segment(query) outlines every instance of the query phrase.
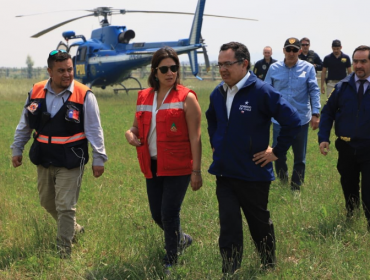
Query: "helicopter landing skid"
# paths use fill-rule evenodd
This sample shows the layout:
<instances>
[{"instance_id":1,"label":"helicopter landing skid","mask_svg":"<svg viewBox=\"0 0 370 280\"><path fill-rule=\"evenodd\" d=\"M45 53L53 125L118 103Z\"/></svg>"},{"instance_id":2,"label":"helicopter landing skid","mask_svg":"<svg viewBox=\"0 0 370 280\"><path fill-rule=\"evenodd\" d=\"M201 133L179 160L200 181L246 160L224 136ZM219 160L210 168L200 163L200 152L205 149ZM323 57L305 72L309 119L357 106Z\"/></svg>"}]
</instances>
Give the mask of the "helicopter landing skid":
<instances>
[{"instance_id":1,"label":"helicopter landing skid","mask_svg":"<svg viewBox=\"0 0 370 280\"><path fill-rule=\"evenodd\" d=\"M143 88L139 80L133 77L129 77L125 80L131 79L135 80L139 85L139 87L137 88L128 88L123 85L123 83L120 83L120 84L123 88L114 89L114 93L117 94L118 94L118 91L123 90L125 90L127 95L130 90L142 90Z\"/></svg>"}]
</instances>

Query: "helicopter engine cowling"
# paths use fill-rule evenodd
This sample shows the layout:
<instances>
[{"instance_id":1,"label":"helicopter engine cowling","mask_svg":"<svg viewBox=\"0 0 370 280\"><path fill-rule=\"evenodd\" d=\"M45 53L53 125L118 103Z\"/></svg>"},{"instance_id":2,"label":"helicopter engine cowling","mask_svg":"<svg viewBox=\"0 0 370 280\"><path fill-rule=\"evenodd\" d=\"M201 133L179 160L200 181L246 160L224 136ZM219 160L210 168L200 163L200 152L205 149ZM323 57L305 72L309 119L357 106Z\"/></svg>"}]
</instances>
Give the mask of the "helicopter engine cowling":
<instances>
[{"instance_id":1,"label":"helicopter engine cowling","mask_svg":"<svg viewBox=\"0 0 370 280\"><path fill-rule=\"evenodd\" d=\"M126 31L122 31L124 32L120 33L118 39L119 43L128 44L131 39L135 38L135 32L132 30L128 30Z\"/></svg>"}]
</instances>

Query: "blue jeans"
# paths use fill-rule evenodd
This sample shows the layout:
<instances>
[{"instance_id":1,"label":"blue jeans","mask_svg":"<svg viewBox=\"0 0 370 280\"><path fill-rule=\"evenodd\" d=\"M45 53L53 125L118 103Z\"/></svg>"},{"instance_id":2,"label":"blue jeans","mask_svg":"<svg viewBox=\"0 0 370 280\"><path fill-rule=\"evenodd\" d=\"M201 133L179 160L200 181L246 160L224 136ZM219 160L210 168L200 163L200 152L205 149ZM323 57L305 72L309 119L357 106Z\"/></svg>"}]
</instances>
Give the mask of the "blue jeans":
<instances>
[{"instance_id":1,"label":"blue jeans","mask_svg":"<svg viewBox=\"0 0 370 280\"><path fill-rule=\"evenodd\" d=\"M147 191L150 209L152 217L155 222L164 232L166 255L164 258L164 264L175 264L177 261L177 256L178 246L183 238L183 233L180 224L180 214L181 206L185 196L190 180L190 175L178 176L164 176L158 177L156 176L157 166L157 160L151 160L151 170L153 175L153 179L146 179Z\"/></svg>"},{"instance_id":2,"label":"blue jeans","mask_svg":"<svg viewBox=\"0 0 370 280\"><path fill-rule=\"evenodd\" d=\"M308 130L309 122L301 127L301 131L297 134L292 144L292 148L294 156L294 162L293 171L291 179L291 186L298 190L304 181L305 171L306 158L307 144L308 134ZM275 171L278 178L286 182L288 179L288 168L286 163L287 159L286 155L282 156L275 161ZM273 123L273 142L272 146L275 147L277 143L277 138L280 132L280 125Z\"/></svg>"}]
</instances>

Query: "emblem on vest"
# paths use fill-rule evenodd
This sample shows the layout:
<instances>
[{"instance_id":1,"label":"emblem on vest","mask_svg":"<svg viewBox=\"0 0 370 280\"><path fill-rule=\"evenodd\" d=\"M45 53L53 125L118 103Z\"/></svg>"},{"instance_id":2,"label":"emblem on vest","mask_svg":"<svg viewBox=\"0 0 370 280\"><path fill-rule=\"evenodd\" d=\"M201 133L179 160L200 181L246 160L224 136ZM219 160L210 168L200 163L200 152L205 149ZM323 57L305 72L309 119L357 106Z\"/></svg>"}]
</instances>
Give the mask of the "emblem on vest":
<instances>
[{"instance_id":1,"label":"emblem on vest","mask_svg":"<svg viewBox=\"0 0 370 280\"><path fill-rule=\"evenodd\" d=\"M247 104L249 104L249 101L246 101L245 104L240 105L239 110L240 110L242 114L246 111L251 111L251 106Z\"/></svg>"},{"instance_id":2,"label":"emblem on vest","mask_svg":"<svg viewBox=\"0 0 370 280\"><path fill-rule=\"evenodd\" d=\"M171 130L173 132L177 132L177 129L175 123L172 123L170 131Z\"/></svg>"},{"instance_id":3,"label":"emblem on vest","mask_svg":"<svg viewBox=\"0 0 370 280\"><path fill-rule=\"evenodd\" d=\"M27 108L27 110L33 114L37 109L39 105L38 103L34 102L32 102Z\"/></svg>"},{"instance_id":4,"label":"emblem on vest","mask_svg":"<svg viewBox=\"0 0 370 280\"><path fill-rule=\"evenodd\" d=\"M342 63L346 63L347 59L346 58L342 58L341 61Z\"/></svg>"},{"instance_id":5,"label":"emblem on vest","mask_svg":"<svg viewBox=\"0 0 370 280\"><path fill-rule=\"evenodd\" d=\"M266 70L267 66L266 68L266 65L262 65L262 69L265 70Z\"/></svg>"}]
</instances>

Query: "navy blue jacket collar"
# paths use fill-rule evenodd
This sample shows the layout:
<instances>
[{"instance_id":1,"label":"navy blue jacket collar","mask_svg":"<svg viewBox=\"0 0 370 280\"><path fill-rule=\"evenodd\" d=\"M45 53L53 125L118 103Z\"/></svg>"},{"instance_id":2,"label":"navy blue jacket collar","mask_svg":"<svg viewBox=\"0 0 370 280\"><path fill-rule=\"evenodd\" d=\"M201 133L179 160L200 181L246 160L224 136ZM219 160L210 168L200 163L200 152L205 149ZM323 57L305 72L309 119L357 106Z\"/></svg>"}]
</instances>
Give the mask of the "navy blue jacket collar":
<instances>
[{"instance_id":1,"label":"navy blue jacket collar","mask_svg":"<svg viewBox=\"0 0 370 280\"><path fill-rule=\"evenodd\" d=\"M255 74L251 71L249 70L250 75L246 82L245 83L239 90L239 91L243 88L248 87L255 83L259 80ZM223 86L225 82L223 80L219 85L219 87L222 87Z\"/></svg>"}]
</instances>

